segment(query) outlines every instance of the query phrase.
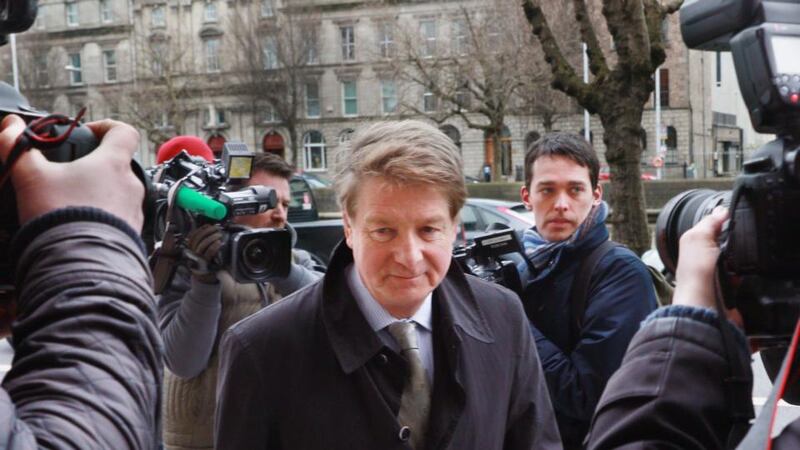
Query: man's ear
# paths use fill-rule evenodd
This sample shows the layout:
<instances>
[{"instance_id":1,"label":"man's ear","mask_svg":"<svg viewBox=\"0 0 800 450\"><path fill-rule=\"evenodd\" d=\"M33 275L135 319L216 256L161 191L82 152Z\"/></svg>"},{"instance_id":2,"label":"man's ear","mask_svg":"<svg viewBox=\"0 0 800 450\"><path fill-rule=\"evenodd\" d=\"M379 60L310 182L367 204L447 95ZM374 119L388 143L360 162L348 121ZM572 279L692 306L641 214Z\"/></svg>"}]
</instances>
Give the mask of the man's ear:
<instances>
[{"instance_id":1,"label":"man's ear","mask_svg":"<svg viewBox=\"0 0 800 450\"><path fill-rule=\"evenodd\" d=\"M520 189L520 196L523 203L528 210L532 210L532 206L530 200L530 194L527 187L523 185Z\"/></svg>"},{"instance_id":2,"label":"man's ear","mask_svg":"<svg viewBox=\"0 0 800 450\"><path fill-rule=\"evenodd\" d=\"M602 197L603 191L602 186L598 181L598 186L594 189L593 194L593 205L599 205L602 201Z\"/></svg>"},{"instance_id":3,"label":"man's ear","mask_svg":"<svg viewBox=\"0 0 800 450\"><path fill-rule=\"evenodd\" d=\"M351 239L352 233L352 229L350 220L349 215L345 212L342 213L343 225L343 229L345 237L345 240L348 246L352 249Z\"/></svg>"}]
</instances>

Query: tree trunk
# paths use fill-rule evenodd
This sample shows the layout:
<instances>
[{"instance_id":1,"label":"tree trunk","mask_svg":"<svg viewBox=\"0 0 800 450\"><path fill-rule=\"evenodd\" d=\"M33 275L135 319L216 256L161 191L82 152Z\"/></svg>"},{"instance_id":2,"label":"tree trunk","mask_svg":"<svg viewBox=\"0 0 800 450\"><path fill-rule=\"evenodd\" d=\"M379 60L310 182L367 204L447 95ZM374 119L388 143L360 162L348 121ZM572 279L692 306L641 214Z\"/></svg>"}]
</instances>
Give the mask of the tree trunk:
<instances>
[{"instance_id":1,"label":"tree trunk","mask_svg":"<svg viewBox=\"0 0 800 450\"><path fill-rule=\"evenodd\" d=\"M651 243L647 222L644 193L641 179L640 160L642 152L641 137L641 108L631 107L623 109L620 114L600 114L604 129L604 142L606 146L606 159L610 167L612 192L610 200L613 210L608 222L613 225L614 239L623 243L640 256L650 247ZM636 103L630 100L629 104Z\"/></svg>"},{"instance_id":2,"label":"tree trunk","mask_svg":"<svg viewBox=\"0 0 800 450\"><path fill-rule=\"evenodd\" d=\"M298 158L299 148L298 141L296 124L290 121L287 125L287 129L289 136L290 146L292 154L291 160L291 164L293 168L298 169Z\"/></svg>"}]
</instances>

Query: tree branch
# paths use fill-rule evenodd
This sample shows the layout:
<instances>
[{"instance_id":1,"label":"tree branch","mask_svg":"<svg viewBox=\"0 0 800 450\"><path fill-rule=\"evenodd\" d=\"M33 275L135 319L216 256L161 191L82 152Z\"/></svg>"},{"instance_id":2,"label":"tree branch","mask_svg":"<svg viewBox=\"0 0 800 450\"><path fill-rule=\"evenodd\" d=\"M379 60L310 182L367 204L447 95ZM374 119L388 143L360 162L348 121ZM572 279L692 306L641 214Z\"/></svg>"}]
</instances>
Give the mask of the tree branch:
<instances>
[{"instance_id":1,"label":"tree branch","mask_svg":"<svg viewBox=\"0 0 800 450\"><path fill-rule=\"evenodd\" d=\"M588 100L589 89L592 84L586 85L577 75L562 53L539 4L533 0L523 0L523 7L528 21L532 27L532 31L540 43L545 55L545 60L550 66L553 77L552 86L575 98L582 104Z\"/></svg>"},{"instance_id":2,"label":"tree branch","mask_svg":"<svg viewBox=\"0 0 800 450\"><path fill-rule=\"evenodd\" d=\"M609 70L607 62L597 38L597 35L592 25L585 1L583 0L573 0L575 18L579 25L580 29L581 37L587 46L587 53L589 60L589 67L593 75L604 79Z\"/></svg>"}]
</instances>

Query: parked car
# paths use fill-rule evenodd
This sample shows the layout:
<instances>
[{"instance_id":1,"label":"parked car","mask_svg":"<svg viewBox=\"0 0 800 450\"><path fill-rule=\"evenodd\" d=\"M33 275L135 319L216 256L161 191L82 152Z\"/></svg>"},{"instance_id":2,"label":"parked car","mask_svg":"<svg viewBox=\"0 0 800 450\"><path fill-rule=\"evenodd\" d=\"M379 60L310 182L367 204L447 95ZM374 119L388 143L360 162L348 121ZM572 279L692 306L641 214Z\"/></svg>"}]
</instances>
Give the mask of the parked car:
<instances>
[{"instance_id":1,"label":"parked car","mask_svg":"<svg viewBox=\"0 0 800 450\"><path fill-rule=\"evenodd\" d=\"M460 213L460 221L457 231L456 245L464 244L473 240L475 236L484 234L488 226L494 223L500 223L508 226L517 231L519 235L526 229L532 227L535 223L533 213L527 210L523 203L491 199L469 198Z\"/></svg>"},{"instance_id":2,"label":"parked car","mask_svg":"<svg viewBox=\"0 0 800 450\"><path fill-rule=\"evenodd\" d=\"M306 172L301 172L296 175L306 180L312 189L324 188L328 188L332 186L332 181L326 177L322 175L316 173L310 172L304 171Z\"/></svg>"}]
</instances>

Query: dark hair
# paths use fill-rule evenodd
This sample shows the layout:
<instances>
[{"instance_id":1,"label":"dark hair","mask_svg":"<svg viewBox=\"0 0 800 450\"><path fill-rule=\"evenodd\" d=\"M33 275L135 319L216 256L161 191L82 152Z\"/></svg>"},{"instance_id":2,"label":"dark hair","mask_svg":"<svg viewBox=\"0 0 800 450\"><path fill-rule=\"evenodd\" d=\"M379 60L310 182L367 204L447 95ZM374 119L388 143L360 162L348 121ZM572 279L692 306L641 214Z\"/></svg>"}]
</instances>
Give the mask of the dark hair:
<instances>
[{"instance_id":1,"label":"dark hair","mask_svg":"<svg viewBox=\"0 0 800 450\"><path fill-rule=\"evenodd\" d=\"M592 190L596 188L598 184L600 165L596 153L589 142L577 134L565 132L554 132L546 134L532 143L527 149L525 157L525 179L526 187L530 187L533 175L533 165L538 158L547 156L552 157L566 157L581 166L589 169Z\"/></svg>"},{"instance_id":2,"label":"dark hair","mask_svg":"<svg viewBox=\"0 0 800 450\"><path fill-rule=\"evenodd\" d=\"M290 180L294 172L291 166L286 161L276 154L270 153L256 153L253 162L252 172L261 171Z\"/></svg>"}]
</instances>

